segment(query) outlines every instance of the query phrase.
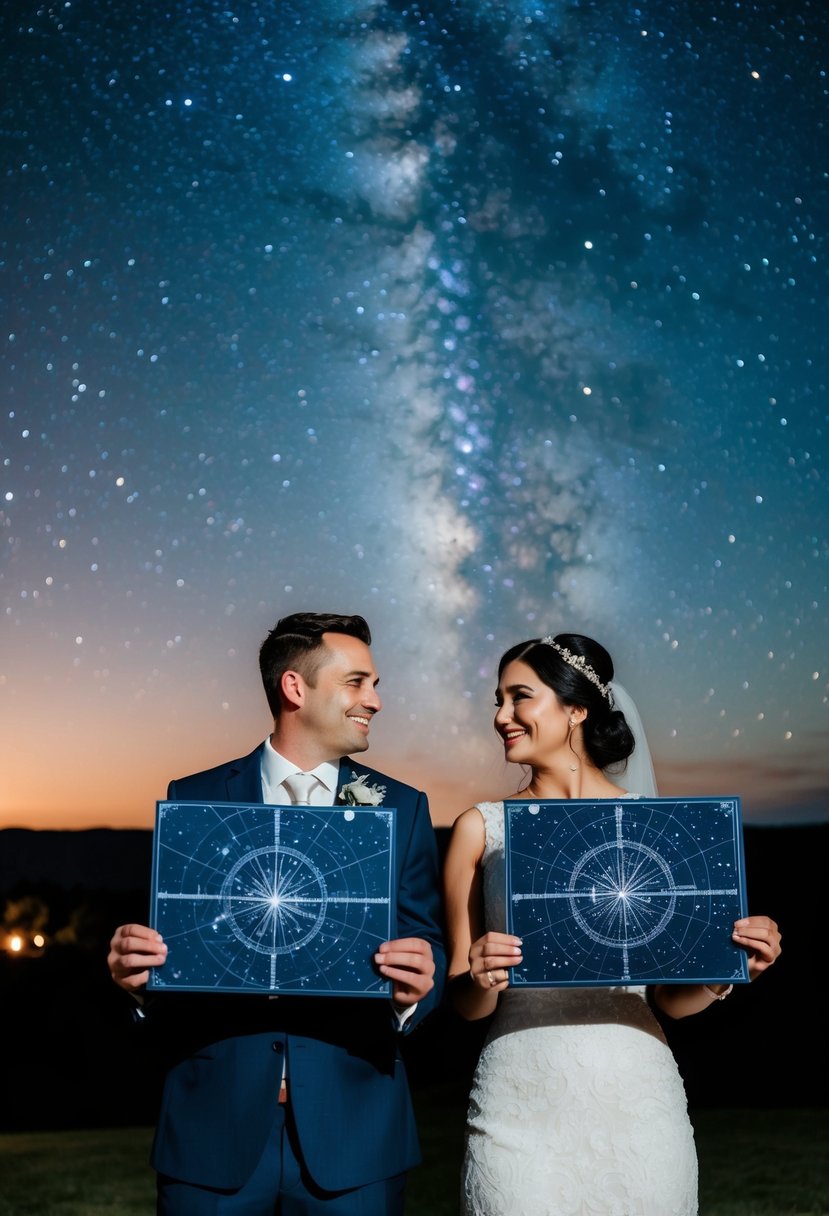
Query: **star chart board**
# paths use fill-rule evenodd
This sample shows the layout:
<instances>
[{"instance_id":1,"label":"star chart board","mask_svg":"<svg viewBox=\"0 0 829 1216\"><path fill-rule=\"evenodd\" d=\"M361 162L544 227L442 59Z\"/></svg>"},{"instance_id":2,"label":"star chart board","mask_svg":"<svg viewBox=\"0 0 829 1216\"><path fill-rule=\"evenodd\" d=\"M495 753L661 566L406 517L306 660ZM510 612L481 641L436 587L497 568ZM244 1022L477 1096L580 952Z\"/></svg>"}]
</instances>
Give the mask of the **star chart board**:
<instances>
[{"instance_id":1,"label":"star chart board","mask_svg":"<svg viewBox=\"0 0 829 1216\"><path fill-rule=\"evenodd\" d=\"M160 990L389 997L391 985L375 971L371 961L378 945L392 938L394 818L391 808L279 806L275 805L158 801L153 846L151 923L162 935L169 949L166 964L151 971L148 988Z\"/></svg>"},{"instance_id":2,"label":"star chart board","mask_svg":"<svg viewBox=\"0 0 829 1216\"><path fill-rule=\"evenodd\" d=\"M716 798L535 801L505 803L505 852L507 883L507 932L521 937L523 962L512 969L512 984L536 987L640 985L659 983L732 983L748 981L747 954L730 940L734 921L746 913L745 874L739 797Z\"/></svg>"}]
</instances>

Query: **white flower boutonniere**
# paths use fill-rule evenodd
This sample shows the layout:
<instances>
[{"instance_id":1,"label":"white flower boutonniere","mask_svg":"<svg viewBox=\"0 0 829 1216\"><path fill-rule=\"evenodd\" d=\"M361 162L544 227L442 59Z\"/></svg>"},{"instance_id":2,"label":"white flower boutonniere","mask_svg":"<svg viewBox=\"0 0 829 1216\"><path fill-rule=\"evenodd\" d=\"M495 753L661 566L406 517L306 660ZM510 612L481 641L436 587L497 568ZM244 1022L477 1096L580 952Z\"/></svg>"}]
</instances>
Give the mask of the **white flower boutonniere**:
<instances>
[{"instance_id":1,"label":"white flower boutonniere","mask_svg":"<svg viewBox=\"0 0 829 1216\"><path fill-rule=\"evenodd\" d=\"M386 787L376 784L368 785L368 774L363 774L359 776L352 771L353 781L342 786L338 796L341 801L351 805L376 806L381 803L386 793Z\"/></svg>"}]
</instances>

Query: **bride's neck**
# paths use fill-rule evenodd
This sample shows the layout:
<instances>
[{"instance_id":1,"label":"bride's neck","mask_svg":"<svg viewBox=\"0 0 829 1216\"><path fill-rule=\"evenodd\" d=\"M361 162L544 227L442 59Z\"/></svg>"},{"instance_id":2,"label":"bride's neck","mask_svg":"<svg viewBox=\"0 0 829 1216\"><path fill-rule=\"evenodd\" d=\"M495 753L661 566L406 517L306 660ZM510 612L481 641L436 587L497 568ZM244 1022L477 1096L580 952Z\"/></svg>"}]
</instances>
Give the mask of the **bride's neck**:
<instances>
[{"instance_id":1,"label":"bride's neck","mask_svg":"<svg viewBox=\"0 0 829 1216\"><path fill-rule=\"evenodd\" d=\"M602 771L584 759L575 770L567 764L546 768L533 769L530 783L519 792L526 797L544 800L579 799L590 799L610 796L618 790L605 776Z\"/></svg>"}]
</instances>

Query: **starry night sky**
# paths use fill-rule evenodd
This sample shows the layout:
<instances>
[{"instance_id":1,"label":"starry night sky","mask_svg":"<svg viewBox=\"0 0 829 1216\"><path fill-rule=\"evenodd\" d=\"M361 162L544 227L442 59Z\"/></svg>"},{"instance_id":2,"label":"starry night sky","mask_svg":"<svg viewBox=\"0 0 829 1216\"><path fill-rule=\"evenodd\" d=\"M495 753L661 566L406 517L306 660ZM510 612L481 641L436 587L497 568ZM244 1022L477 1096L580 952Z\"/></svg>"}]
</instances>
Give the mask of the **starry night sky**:
<instances>
[{"instance_id":1,"label":"starry night sky","mask_svg":"<svg viewBox=\"0 0 829 1216\"><path fill-rule=\"evenodd\" d=\"M0 827L148 826L169 779L250 751L270 729L256 661L259 643L279 616L302 609L364 613L372 626L384 704L366 760L428 790L435 823L448 823L475 798L517 788L491 728L497 657L514 641L568 629L605 642L648 727L662 794L741 795L747 823L827 819L827 282L829 19L823 0L686 3L284 0L228 6L203 0L163 7L144 0L38 4L9 0L2 13L0 297L4 305L0 587L3 609L0 697L4 719Z\"/></svg>"}]
</instances>

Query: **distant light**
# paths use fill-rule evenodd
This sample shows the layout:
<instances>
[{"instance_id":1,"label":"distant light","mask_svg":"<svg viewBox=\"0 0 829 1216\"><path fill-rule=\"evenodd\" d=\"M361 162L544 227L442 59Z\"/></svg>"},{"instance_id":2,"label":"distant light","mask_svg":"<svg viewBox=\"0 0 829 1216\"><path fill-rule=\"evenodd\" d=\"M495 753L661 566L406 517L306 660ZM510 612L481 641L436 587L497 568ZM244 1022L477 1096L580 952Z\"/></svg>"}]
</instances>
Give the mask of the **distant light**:
<instances>
[{"instance_id":1,"label":"distant light","mask_svg":"<svg viewBox=\"0 0 829 1216\"><path fill-rule=\"evenodd\" d=\"M41 948L45 946L45 938L40 934L36 934L33 938L33 943L36 947Z\"/></svg>"},{"instance_id":2,"label":"distant light","mask_svg":"<svg viewBox=\"0 0 829 1216\"><path fill-rule=\"evenodd\" d=\"M22 950L23 944L23 940L20 936L15 934L9 940L9 948L14 953L18 953Z\"/></svg>"},{"instance_id":3,"label":"distant light","mask_svg":"<svg viewBox=\"0 0 829 1216\"><path fill-rule=\"evenodd\" d=\"M282 77L283 81L287 82L291 82L293 78L290 73L283 73Z\"/></svg>"}]
</instances>

